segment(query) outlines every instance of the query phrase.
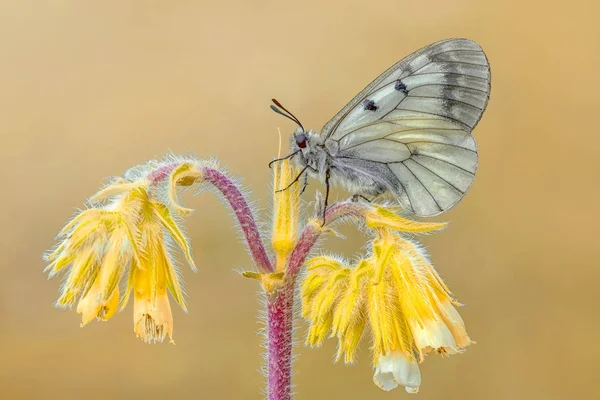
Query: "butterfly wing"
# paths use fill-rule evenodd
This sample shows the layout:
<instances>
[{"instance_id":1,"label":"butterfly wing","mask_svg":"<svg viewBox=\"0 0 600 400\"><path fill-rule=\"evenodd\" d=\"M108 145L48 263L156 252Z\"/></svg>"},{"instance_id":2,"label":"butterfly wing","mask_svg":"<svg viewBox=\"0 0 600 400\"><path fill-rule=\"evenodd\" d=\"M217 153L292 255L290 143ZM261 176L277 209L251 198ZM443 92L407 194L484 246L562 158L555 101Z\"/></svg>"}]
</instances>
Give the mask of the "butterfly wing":
<instances>
[{"instance_id":1,"label":"butterfly wing","mask_svg":"<svg viewBox=\"0 0 600 400\"><path fill-rule=\"evenodd\" d=\"M390 68L368 86L334 117L322 130L329 147L337 149L336 162L339 171L348 168L374 178L395 194L402 204L411 211L420 216L432 216L448 210L461 199L472 184L477 166L477 150L471 132L478 122L487 104L490 90L490 69L485 55L479 45L467 39L449 39L432 44L412 54Z\"/></svg>"}]
</instances>

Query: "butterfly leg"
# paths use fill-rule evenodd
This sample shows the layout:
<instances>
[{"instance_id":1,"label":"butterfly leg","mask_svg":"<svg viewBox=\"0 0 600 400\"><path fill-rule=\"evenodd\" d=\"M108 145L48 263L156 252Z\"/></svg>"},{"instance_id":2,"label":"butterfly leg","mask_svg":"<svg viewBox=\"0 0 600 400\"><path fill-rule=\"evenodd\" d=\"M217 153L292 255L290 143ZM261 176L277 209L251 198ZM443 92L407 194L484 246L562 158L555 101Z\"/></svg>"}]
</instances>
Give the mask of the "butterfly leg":
<instances>
[{"instance_id":1,"label":"butterfly leg","mask_svg":"<svg viewBox=\"0 0 600 400\"><path fill-rule=\"evenodd\" d=\"M296 151L284 157L273 160L268 164L269 168L271 168L272 164L276 162L288 159L293 157L301 151L299 150Z\"/></svg>"},{"instance_id":2,"label":"butterfly leg","mask_svg":"<svg viewBox=\"0 0 600 400\"><path fill-rule=\"evenodd\" d=\"M305 166L301 171L291 183L283 189L277 190L276 193L284 191L290 188L293 184L297 183L300 178L305 172L308 167L309 166Z\"/></svg>"},{"instance_id":3,"label":"butterfly leg","mask_svg":"<svg viewBox=\"0 0 600 400\"><path fill-rule=\"evenodd\" d=\"M302 195L306 189L308 185L308 173L305 173L304 176L303 186L302 187L299 194Z\"/></svg>"},{"instance_id":4,"label":"butterfly leg","mask_svg":"<svg viewBox=\"0 0 600 400\"><path fill-rule=\"evenodd\" d=\"M373 201L368 198L364 196L359 194L356 194L351 197L351 201L356 202L358 202L360 198L361 199L365 200L367 203L371 203Z\"/></svg>"},{"instance_id":5,"label":"butterfly leg","mask_svg":"<svg viewBox=\"0 0 600 400\"><path fill-rule=\"evenodd\" d=\"M325 215L328 205L328 200L330 189L330 168L327 168L325 177L326 193L324 202L323 213L323 217L322 226L324 226L326 221L325 219Z\"/></svg>"}]
</instances>

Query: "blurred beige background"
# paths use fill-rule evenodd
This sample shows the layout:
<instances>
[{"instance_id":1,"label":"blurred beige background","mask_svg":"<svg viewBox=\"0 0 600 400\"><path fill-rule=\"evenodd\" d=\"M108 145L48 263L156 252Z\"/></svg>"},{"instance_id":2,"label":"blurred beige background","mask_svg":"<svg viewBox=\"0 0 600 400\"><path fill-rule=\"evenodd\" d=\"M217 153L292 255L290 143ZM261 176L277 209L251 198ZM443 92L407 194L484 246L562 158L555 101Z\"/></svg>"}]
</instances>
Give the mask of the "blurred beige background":
<instances>
[{"instance_id":1,"label":"blurred beige background","mask_svg":"<svg viewBox=\"0 0 600 400\"><path fill-rule=\"evenodd\" d=\"M231 171L242 174L262 208L268 207L270 177L266 164L277 152L277 126L287 135L295 127L269 110L269 98L276 97L297 114L306 126L318 129L387 66L423 46L447 37L466 37L479 41L489 56L493 73L491 103L475 133L481 154L476 183L462 203L439 219L452 221L449 230L425 239L436 267L465 306L461 311L475 345L464 354L445 359L430 357L422 366L423 383L417 399L598 399L597 376L599 349L599 185L597 112L600 105L600 7L592 1L392 1L120 1L65 1L4 1L0 3L0 180L1 184L0 247L0 399L159 399L260 399L262 386L257 285L238 276L234 270L252 267L227 212L211 194L186 198L186 204L197 209L187 222L200 272L184 270L190 313L174 308L176 345L145 345L134 337L131 306L107 323L93 323L81 330L77 313L54 309L60 280L46 281L41 257L66 219L111 175L170 150L218 157ZM333 365L335 343L330 340L323 349L311 350L298 345L295 381L298 399L389 399L409 396L400 390L388 394L373 386L368 342L364 342L357 366ZM361 248L360 237L347 228L352 241L329 240L325 246L352 255ZM306 326L299 322L299 340Z\"/></svg>"}]
</instances>

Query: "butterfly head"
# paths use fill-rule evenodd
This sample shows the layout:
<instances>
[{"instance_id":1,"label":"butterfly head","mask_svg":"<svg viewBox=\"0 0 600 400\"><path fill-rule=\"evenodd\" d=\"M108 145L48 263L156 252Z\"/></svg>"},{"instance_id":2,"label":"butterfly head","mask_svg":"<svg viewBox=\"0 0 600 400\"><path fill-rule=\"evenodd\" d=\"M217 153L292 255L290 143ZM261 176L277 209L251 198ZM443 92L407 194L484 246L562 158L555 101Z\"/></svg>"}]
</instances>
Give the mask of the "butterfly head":
<instances>
[{"instance_id":1,"label":"butterfly head","mask_svg":"<svg viewBox=\"0 0 600 400\"><path fill-rule=\"evenodd\" d=\"M300 128L298 127L294 133L294 137L295 141L296 144L299 149L306 149L309 143L309 138L307 134Z\"/></svg>"},{"instance_id":2,"label":"butterfly head","mask_svg":"<svg viewBox=\"0 0 600 400\"><path fill-rule=\"evenodd\" d=\"M314 137L314 132L312 131L307 132L296 117L276 100L272 99L274 105L271 105L271 109L277 113L289 119L297 124L297 127L293 134L291 141L292 154L296 154L300 153L301 157L306 157L310 151L310 147L311 137Z\"/></svg>"},{"instance_id":3,"label":"butterfly head","mask_svg":"<svg viewBox=\"0 0 600 400\"><path fill-rule=\"evenodd\" d=\"M311 158L311 156L316 150L317 152L320 144L321 146L322 142L319 133L312 130L306 131L305 132L302 128L298 127L290 138L290 148L293 152L297 152L304 158Z\"/></svg>"}]
</instances>

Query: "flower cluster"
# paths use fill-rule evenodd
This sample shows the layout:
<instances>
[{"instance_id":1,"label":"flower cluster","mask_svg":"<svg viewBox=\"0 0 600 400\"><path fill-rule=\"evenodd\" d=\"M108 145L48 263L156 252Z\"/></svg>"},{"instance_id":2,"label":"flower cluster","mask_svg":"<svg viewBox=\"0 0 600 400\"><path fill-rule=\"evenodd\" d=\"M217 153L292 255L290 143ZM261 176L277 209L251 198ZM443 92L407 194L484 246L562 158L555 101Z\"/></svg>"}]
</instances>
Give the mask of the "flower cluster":
<instances>
[{"instance_id":1,"label":"flower cluster","mask_svg":"<svg viewBox=\"0 0 600 400\"><path fill-rule=\"evenodd\" d=\"M391 210L379 206L365 212L367 224L375 233L370 256L361 260L353 268L337 258L321 256L308 260L307 273L302 285L303 317L310 322L307 344L319 347L330 332L330 337L337 337L339 345L336 360L343 358L346 363L354 362L357 347L366 327L370 328L375 369L374 382L384 390L390 390L402 384L410 394L418 391L421 380L418 364L427 353L453 354L459 352L471 343L461 318L454 307L457 303L453 299L450 292L419 247L398 232L426 232L442 228L443 224L420 223L404 219Z\"/></svg>"},{"instance_id":2,"label":"flower cluster","mask_svg":"<svg viewBox=\"0 0 600 400\"><path fill-rule=\"evenodd\" d=\"M168 294L186 311L179 269L176 265L174 251L178 248L191 269L195 270L190 244L183 232L181 218L192 211L180 204L177 197L178 189L210 184L229 204L242 229L256 270L244 272L244 276L259 280L266 295L268 384L267 391L270 399L291 399L292 333L296 282L301 285L302 315L310 323L306 343L311 346L320 346L327 337L336 337L338 341L337 359L350 364L356 360L358 345L367 330L371 334L375 383L386 391L401 385L410 393L418 392L421 381L419 364L428 353L451 354L461 352L471 343L461 318L455 308L458 304L419 246L406 235L442 230L446 224L411 221L401 216L394 206L348 201L334 203L324 210L321 201L317 201L317 216L303 224L300 218L298 171L288 160L280 161L274 169L274 195L271 238L272 252L266 250L255 216L239 186L213 163L195 159L172 156L162 161L152 161L129 170L90 198L87 209L78 213L59 233L57 246L44 257L49 263L46 270L51 278L67 271L57 306L67 308L75 305L84 325L95 319L106 321L126 306L133 293L134 331L144 342L155 343L173 339L173 321ZM332 232L331 225L343 220L353 221L371 233L370 252L352 267L340 257L318 256L306 260L322 234Z\"/></svg>"},{"instance_id":3,"label":"flower cluster","mask_svg":"<svg viewBox=\"0 0 600 400\"><path fill-rule=\"evenodd\" d=\"M162 342L167 336L172 340L173 322L167 290L184 310L186 309L181 283L173 258L172 249L175 245L180 248L191 268L195 269L188 240L183 233L176 214L184 214L191 211L180 206L176 200L176 186L189 186L202 178L195 160L177 159L155 165L151 164L127 171L124 178L116 179L90 199L90 207L79 213L60 231L56 248L44 257L49 263L46 270L51 278L71 266L56 305L63 307L71 307L77 302L77 312L82 315L82 327L94 319L107 320L113 316L119 307L124 309L133 292L134 310L134 328L136 335L148 343ZM118 288L120 281L124 281L123 289Z\"/></svg>"}]
</instances>

